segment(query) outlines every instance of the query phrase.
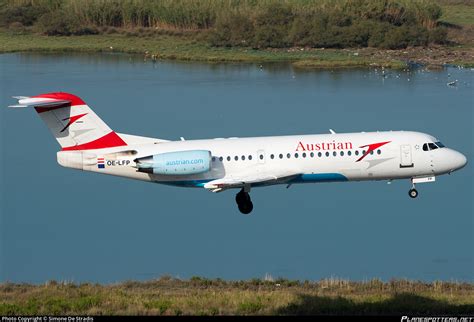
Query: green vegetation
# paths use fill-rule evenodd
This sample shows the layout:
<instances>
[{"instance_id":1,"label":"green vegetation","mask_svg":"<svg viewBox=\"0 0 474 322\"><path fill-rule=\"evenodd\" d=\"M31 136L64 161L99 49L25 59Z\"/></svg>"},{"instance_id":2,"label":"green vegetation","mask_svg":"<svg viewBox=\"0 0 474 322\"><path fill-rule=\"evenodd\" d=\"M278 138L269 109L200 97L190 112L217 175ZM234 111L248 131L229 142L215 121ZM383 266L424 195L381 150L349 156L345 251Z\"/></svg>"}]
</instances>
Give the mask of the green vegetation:
<instances>
[{"instance_id":1,"label":"green vegetation","mask_svg":"<svg viewBox=\"0 0 474 322\"><path fill-rule=\"evenodd\" d=\"M110 32L114 28L148 28L166 30L193 30L213 46L236 46L258 48L283 48L299 46L337 48L354 47L376 47L393 49L424 45L431 43L445 43L447 34L443 27L437 25L442 12L437 4L427 0L321 0L317 1L301 0L267 0L263 1L245 0L140 0L117 1L91 0L86 1L68 0L3 0L4 4L0 14L0 23L4 26L34 26L37 31L47 35L84 35Z\"/></svg>"},{"instance_id":2,"label":"green vegetation","mask_svg":"<svg viewBox=\"0 0 474 322\"><path fill-rule=\"evenodd\" d=\"M250 0L0 0L0 52L33 51L60 51L115 52L137 53L151 59L170 59L212 61L293 61L298 68L325 68L379 66L400 68L406 66L407 61L419 61L424 63L440 65L453 63L471 67L474 62L474 6L470 0L266 0L259 1Z\"/></svg>"},{"instance_id":3,"label":"green vegetation","mask_svg":"<svg viewBox=\"0 0 474 322\"><path fill-rule=\"evenodd\" d=\"M470 25L474 24L474 5L466 5L462 4L460 5L447 5L443 6L443 13L441 17L441 20L448 23L457 25L461 26Z\"/></svg>"},{"instance_id":4,"label":"green vegetation","mask_svg":"<svg viewBox=\"0 0 474 322\"><path fill-rule=\"evenodd\" d=\"M128 282L110 285L61 283L49 282L43 285L15 284L8 283L0 284L0 315L99 315L103 314L132 315L140 314L165 315L283 315L306 314L383 314L466 315L474 313L474 287L473 283L439 282L428 283L402 280L393 280L389 282L383 282L377 279L364 282L352 282L347 280L331 278L315 282L280 279L273 281L254 279L247 281L224 281L220 279L213 280L195 277L185 281L163 276L161 279L147 282Z\"/></svg>"},{"instance_id":5,"label":"green vegetation","mask_svg":"<svg viewBox=\"0 0 474 322\"><path fill-rule=\"evenodd\" d=\"M440 21L459 26L465 26L474 25L474 4L472 0L437 0L442 9L442 15Z\"/></svg>"},{"instance_id":6,"label":"green vegetation","mask_svg":"<svg viewBox=\"0 0 474 322\"><path fill-rule=\"evenodd\" d=\"M258 50L247 48L229 48L213 47L202 42L198 42L187 36L135 37L122 34L77 36L72 37L64 36L58 36L52 37L27 33L16 33L9 31L2 31L0 35L0 52L36 51L51 52L121 52L144 55L146 59L152 60L161 59L171 59L216 62L256 62L301 61L299 67L307 66L317 68L316 63L320 62L319 69L330 66L337 67L344 67L382 66L397 68L401 68L406 65L397 59L375 58L368 54L364 56L354 56L352 51L344 51L332 49L321 50L313 49L292 49Z\"/></svg>"}]
</instances>

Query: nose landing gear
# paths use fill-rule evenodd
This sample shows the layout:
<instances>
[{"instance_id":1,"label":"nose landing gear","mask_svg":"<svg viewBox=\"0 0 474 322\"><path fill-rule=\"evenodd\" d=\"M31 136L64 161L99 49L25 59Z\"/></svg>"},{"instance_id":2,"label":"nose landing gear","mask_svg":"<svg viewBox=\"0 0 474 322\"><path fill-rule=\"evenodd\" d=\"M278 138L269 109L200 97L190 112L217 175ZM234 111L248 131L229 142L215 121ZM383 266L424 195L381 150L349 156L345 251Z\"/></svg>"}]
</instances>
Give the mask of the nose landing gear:
<instances>
[{"instance_id":1,"label":"nose landing gear","mask_svg":"<svg viewBox=\"0 0 474 322\"><path fill-rule=\"evenodd\" d=\"M416 198L418 195L418 191L415 189L413 188L409 190L409 196L412 198Z\"/></svg>"},{"instance_id":2,"label":"nose landing gear","mask_svg":"<svg viewBox=\"0 0 474 322\"><path fill-rule=\"evenodd\" d=\"M418 192L415 188L415 184L413 183L412 182L412 187L409 191L408 193L411 198L416 198L418 196Z\"/></svg>"},{"instance_id":3,"label":"nose landing gear","mask_svg":"<svg viewBox=\"0 0 474 322\"><path fill-rule=\"evenodd\" d=\"M253 209L253 204L250 197L249 193L244 190L244 188L242 188L240 192L236 194L236 202L238 206L239 211L244 214L249 214Z\"/></svg>"}]
</instances>

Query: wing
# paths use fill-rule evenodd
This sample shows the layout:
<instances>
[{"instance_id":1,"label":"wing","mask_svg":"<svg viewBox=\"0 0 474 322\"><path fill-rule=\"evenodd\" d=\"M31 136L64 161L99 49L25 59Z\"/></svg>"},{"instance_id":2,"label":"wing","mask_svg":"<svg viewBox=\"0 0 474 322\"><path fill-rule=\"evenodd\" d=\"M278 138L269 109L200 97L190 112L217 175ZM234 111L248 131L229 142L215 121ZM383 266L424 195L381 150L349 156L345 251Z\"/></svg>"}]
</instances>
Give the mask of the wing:
<instances>
[{"instance_id":1,"label":"wing","mask_svg":"<svg viewBox=\"0 0 474 322\"><path fill-rule=\"evenodd\" d=\"M282 171L278 173L265 173L241 175L236 175L224 178L211 181L205 184L204 187L205 188L212 192L220 192L227 189L236 188L241 188L247 185L254 186L260 186L278 184L285 183L290 181L301 175L301 173L298 173L286 171Z\"/></svg>"}]
</instances>

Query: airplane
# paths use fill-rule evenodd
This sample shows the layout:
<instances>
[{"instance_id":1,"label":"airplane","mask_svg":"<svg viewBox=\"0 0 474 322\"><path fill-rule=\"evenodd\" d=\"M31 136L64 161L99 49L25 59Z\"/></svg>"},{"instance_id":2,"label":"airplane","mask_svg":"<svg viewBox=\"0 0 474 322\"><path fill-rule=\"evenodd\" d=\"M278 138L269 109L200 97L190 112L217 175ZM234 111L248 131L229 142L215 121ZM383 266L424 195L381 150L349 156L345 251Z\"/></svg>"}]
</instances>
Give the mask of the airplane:
<instances>
[{"instance_id":1,"label":"airplane","mask_svg":"<svg viewBox=\"0 0 474 322\"><path fill-rule=\"evenodd\" d=\"M230 189L240 189L235 198L240 213L249 214L254 209L250 194L251 188L282 184L288 187L294 184L307 183L382 180L410 179L409 197L414 198L418 196L415 184L433 182L436 176L451 173L466 166L467 159L463 154L446 147L432 135L410 131L396 131L349 133L336 133L332 130L327 134L186 140L174 141L117 133L104 123L80 97L69 93L55 92L28 97L16 96L18 104L9 107L18 108L33 107L51 131L62 148L57 153L57 162L64 167L175 186L203 188L212 192L220 192Z\"/></svg>"}]
</instances>

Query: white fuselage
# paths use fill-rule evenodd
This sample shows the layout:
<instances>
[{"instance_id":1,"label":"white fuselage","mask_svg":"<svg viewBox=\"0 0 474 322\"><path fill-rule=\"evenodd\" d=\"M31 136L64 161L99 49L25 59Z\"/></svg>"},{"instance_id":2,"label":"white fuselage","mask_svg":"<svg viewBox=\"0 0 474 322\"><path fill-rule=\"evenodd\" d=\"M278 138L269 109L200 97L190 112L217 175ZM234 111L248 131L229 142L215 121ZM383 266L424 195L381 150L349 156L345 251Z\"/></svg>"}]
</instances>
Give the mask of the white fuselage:
<instances>
[{"instance_id":1,"label":"white fuselage","mask_svg":"<svg viewBox=\"0 0 474 322\"><path fill-rule=\"evenodd\" d=\"M430 149L423 149L426 144L438 142L435 138L423 133L403 131L283 136L176 141L158 141L120 147L81 151L58 151L58 162L63 166L89 171L166 184L191 187L204 187L208 183L219 179L228 180L243 178L275 178L275 180L249 181L252 187L271 184L291 184L295 183L376 180L384 180L432 177L457 170L466 164L466 158L461 153L445 147ZM209 150L212 156L210 171L198 174L186 175L161 175L139 172L136 167L136 159L169 152L179 152L192 150ZM231 188L241 187L237 185Z\"/></svg>"}]
</instances>

